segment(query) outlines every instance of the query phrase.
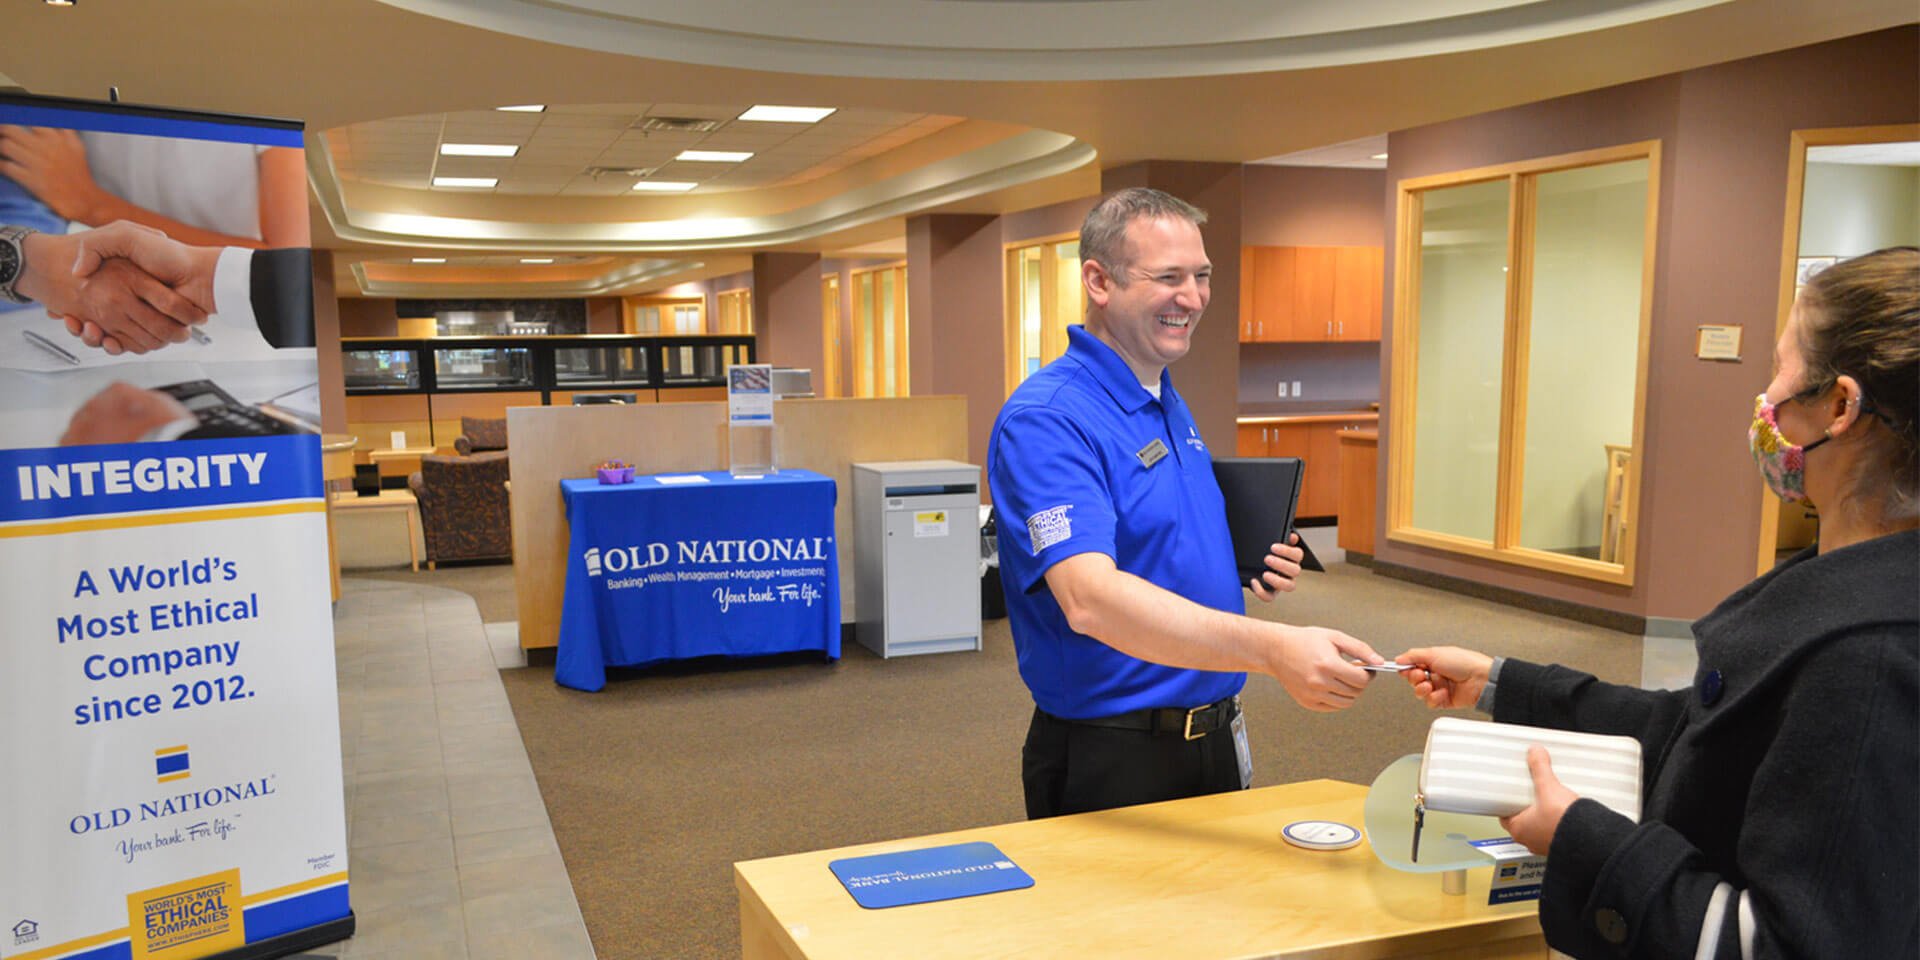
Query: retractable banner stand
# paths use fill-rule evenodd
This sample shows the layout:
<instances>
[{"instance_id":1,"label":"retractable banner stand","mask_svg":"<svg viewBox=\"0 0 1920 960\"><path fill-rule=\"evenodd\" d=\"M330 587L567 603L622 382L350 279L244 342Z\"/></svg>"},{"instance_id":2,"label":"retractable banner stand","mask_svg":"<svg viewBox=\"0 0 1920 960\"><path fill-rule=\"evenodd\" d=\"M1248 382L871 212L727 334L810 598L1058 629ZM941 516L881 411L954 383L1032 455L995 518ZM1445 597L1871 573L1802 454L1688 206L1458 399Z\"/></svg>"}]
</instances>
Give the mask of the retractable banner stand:
<instances>
[{"instance_id":1,"label":"retractable banner stand","mask_svg":"<svg viewBox=\"0 0 1920 960\"><path fill-rule=\"evenodd\" d=\"M251 958L284 955L352 934L319 436L307 206L300 124L63 100L0 96L0 291L0 804L0 960Z\"/></svg>"}]
</instances>

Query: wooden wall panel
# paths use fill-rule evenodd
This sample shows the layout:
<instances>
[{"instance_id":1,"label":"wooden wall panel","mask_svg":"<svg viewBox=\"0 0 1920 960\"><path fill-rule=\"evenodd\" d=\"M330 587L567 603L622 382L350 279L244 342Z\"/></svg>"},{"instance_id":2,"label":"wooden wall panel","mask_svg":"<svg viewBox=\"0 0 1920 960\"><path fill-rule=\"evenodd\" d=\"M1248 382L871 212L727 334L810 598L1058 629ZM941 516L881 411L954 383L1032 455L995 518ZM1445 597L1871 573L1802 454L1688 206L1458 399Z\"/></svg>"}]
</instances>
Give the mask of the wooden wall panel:
<instances>
[{"instance_id":1,"label":"wooden wall panel","mask_svg":"<svg viewBox=\"0 0 1920 960\"><path fill-rule=\"evenodd\" d=\"M431 437L431 413L426 394L391 396L349 396L345 398L346 432L358 438L353 450L360 452L390 448L390 431L405 430L409 445L425 445Z\"/></svg>"},{"instance_id":2,"label":"wooden wall panel","mask_svg":"<svg viewBox=\"0 0 1920 960\"><path fill-rule=\"evenodd\" d=\"M449 451L453 450L455 440L462 435L461 417L502 418L509 407L542 405L541 393L535 391L495 393L438 393L430 396L431 421L433 442L436 447Z\"/></svg>"},{"instance_id":3,"label":"wooden wall panel","mask_svg":"<svg viewBox=\"0 0 1920 960\"><path fill-rule=\"evenodd\" d=\"M727 400L727 389L723 387L704 387L664 388L657 391L659 402L665 404L678 403L719 401L723 403Z\"/></svg>"},{"instance_id":4,"label":"wooden wall panel","mask_svg":"<svg viewBox=\"0 0 1920 960\"><path fill-rule=\"evenodd\" d=\"M644 473L720 470L727 466L724 402L512 408L507 415L514 442L510 448L515 576L521 646L528 649L556 646L567 561L568 530L558 485L561 479L592 477L595 467L610 456L626 459ZM836 479L839 494L835 522L841 580L842 620L850 623L854 606L851 463L869 461L966 458L968 405L962 396L879 399L809 399L776 401L776 442L781 466L813 470Z\"/></svg>"},{"instance_id":5,"label":"wooden wall panel","mask_svg":"<svg viewBox=\"0 0 1920 960\"><path fill-rule=\"evenodd\" d=\"M585 394L633 394L635 404L652 404L658 402L655 390L648 388L630 388L611 387L574 391L551 391L551 406L572 406L572 399L576 393Z\"/></svg>"}]
</instances>

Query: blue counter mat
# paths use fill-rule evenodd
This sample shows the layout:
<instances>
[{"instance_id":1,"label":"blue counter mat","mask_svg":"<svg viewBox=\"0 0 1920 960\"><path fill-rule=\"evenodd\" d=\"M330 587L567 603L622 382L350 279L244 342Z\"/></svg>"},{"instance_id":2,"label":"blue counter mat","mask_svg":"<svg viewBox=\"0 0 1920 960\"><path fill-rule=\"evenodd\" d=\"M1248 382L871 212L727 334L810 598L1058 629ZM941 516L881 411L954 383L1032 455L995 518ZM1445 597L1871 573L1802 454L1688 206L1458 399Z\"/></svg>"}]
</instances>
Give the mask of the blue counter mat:
<instances>
[{"instance_id":1,"label":"blue counter mat","mask_svg":"<svg viewBox=\"0 0 1920 960\"><path fill-rule=\"evenodd\" d=\"M992 843L974 842L946 846L844 859L831 862L828 866L860 906L873 909L938 901L1033 887L1034 879L1010 861Z\"/></svg>"}]
</instances>

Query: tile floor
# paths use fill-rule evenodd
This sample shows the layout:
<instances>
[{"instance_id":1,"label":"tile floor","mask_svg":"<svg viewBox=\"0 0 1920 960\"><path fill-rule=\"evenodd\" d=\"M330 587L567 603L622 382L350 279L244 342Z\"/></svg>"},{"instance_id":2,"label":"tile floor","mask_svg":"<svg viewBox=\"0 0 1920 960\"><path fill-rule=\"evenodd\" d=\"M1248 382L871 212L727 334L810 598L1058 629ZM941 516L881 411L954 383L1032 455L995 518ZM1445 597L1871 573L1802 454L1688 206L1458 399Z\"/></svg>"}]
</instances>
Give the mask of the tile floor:
<instances>
[{"instance_id":1,"label":"tile floor","mask_svg":"<svg viewBox=\"0 0 1920 960\"><path fill-rule=\"evenodd\" d=\"M303 957L348 960L486 960L534 957L568 960L595 956L498 673L500 668L523 666L513 624L483 625L472 598L456 591L381 581L348 579L334 611L352 901L358 922L355 938L309 950Z\"/></svg>"}]
</instances>

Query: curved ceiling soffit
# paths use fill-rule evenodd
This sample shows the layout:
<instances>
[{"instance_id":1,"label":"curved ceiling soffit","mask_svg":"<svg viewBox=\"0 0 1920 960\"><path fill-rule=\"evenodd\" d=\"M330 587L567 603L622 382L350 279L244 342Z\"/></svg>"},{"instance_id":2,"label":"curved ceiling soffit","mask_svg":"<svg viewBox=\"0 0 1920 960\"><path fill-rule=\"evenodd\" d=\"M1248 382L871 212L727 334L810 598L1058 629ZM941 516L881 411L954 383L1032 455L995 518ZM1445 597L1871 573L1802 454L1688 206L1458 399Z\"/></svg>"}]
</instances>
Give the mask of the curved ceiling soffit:
<instances>
[{"instance_id":1,"label":"curved ceiling soffit","mask_svg":"<svg viewBox=\"0 0 1920 960\"><path fill-rule=\"evenodd\" d=\"M306 156L310 183L336 236L349 242L472 250L651 253L754 248L801 241L888 218L905 215L1075 170L1095 160L1098 153L1090 146L1067 135L1045 131L1026 131L995 143L934 162L902 174L866 184L817 203L766 216L585 223L547 223L476 219L370 210L352 206L343 193L323 137L308 135Z\"/></svg>"},{"instance_id":2,"label":"curved ceiling soffit","mask_svg":"<svg viewBox=\"0 0 1920 960\"><path fill-rule=\"evenodd\" d=\"M447 283L372 280L367 275L364 262L352 263L350 270L361 292L367 296L422 298L429 299L456 296L464 298L503 297L509 298L613 296L653 281L704 268L705 262L680 260L645 260L622 265L600 276L580 281L536 282L514 282L493 284Z\"/></svg>"},{"instance_id":3,"label":"curved ceiling soffit","mask_svg":"<svg viewBox=\"0 0 1920 960\"><path fill-rule=\"evenodd\" d=\"M1585 33L1698 10L1732 0L1363 0L1323 0L1278 4L1265 0L1215 0L1207 17L1196 16L1191 0L1109 0L1091 16L1085 2L1000 4L950 0L792 0L775 10L751 0L379 0L390 6L482 29L585 49L677 62L814 75L926 80L1083 81L1205 76L1308 69L1453 53Z\"/></svg>"}]
</instances>

